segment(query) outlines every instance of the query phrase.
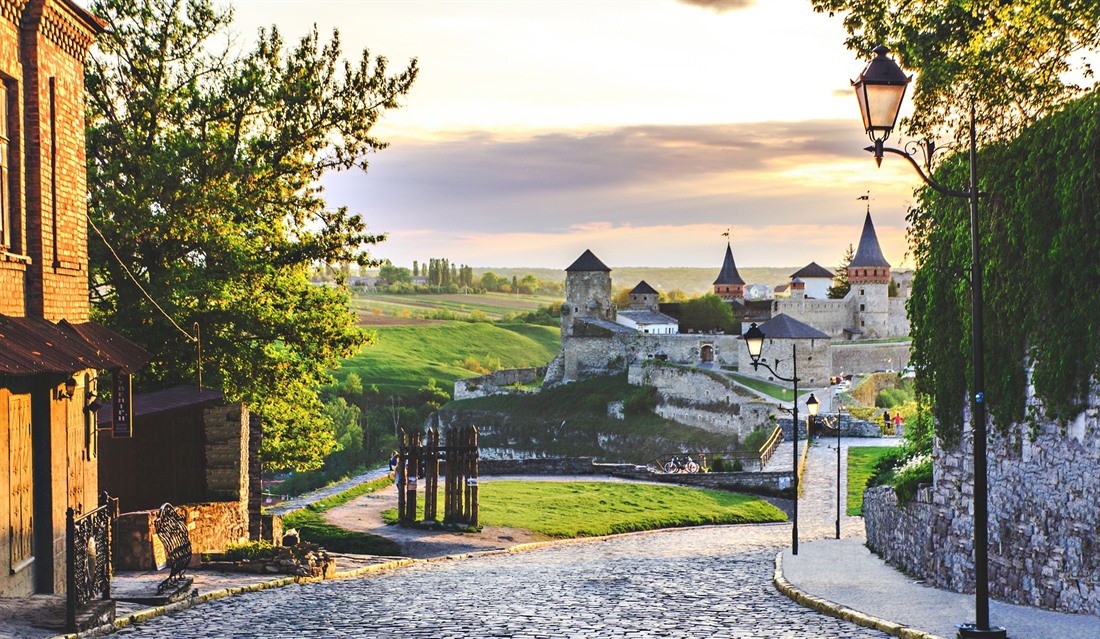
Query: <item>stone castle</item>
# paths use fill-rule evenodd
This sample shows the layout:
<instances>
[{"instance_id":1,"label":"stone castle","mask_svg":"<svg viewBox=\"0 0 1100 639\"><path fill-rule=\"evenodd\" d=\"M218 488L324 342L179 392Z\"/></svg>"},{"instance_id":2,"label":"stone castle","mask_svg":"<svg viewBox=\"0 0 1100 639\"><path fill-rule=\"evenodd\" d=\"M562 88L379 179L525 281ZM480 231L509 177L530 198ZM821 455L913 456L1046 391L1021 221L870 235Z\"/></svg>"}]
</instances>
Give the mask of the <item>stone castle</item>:
<instances>
[{"instance_id":1,"label":"stone castle","mask_svg":"<svg viewBox=\"0 0 1100 639\"><path fill-rule=\"evenodd\" d=\"M905 310L905 297L890 297L891 269L882 252L868 210L857 250L846 270L851 289L844 299L826 299L834 274L813 262L792 275L788 299L746 300L745 283L738 272L729 242L721 268L714 284L714 292L730 305L733 315L743 323L758 322L777 353L797 352L799 376L809 388L826 386L830 377L841 374L903 368L908 362L908 343L899 341L859 344L865 341L908 336L909 326ZM657 291L643 280L630 292L628 308L618 310L612 302L611 270L589 249L566 269L566 298L561 310L561 353L549 366L544 383L553 384L626 371L630 364L651 358L707 368L736 367L743 374L769 378L767 371L753 371L739 335L680 333L675 305L659 305Z\"/></svg>"}]
</instances>

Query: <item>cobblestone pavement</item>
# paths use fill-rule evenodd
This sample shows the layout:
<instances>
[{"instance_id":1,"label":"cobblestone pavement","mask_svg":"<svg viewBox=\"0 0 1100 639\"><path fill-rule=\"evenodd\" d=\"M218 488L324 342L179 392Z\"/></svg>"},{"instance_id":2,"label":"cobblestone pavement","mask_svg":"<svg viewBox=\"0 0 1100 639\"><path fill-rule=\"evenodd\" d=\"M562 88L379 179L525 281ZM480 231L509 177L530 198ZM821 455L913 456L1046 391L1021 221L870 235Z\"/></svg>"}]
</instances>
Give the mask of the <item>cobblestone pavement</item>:
<instances>
[{"instance_id":1,"label":"cobblestone pavement","mask_svg":"<svg viewBox=\"0 0 1100 639\"><path fill-rule=\"evenodd\" d=\"M787 525L709 527L636 535L547 547L526 552L422 563L375 577L322 582L227 598L122 630L119 635L132 638L218 637L315 638L341 637L418 638L512 637L517 638L562 637L592 638L701 637L867 638L887 635L812 612L778 594L770 582L776 549L790 537Z\"/></svg>"}]
</instances>

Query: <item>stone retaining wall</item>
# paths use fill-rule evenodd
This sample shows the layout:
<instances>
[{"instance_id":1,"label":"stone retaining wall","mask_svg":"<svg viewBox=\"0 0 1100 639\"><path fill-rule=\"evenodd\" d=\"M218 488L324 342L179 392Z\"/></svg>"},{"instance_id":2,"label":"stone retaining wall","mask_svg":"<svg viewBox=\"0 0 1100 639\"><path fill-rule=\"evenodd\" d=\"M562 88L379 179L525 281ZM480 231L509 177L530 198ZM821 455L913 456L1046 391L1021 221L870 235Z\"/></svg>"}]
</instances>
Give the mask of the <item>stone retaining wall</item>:
<instances>
[{"instance_id":1,"label":"stone retaining wall","mask_svg":"<svg viewBox=\"0 0 1100 639\"><path fill-rule=\"evenodd\" d=\"M194 556L192 564L197 564L200 553L224 551L229 543L243 543L249 540L248 520L246 510L238 502L211 502L200 504L188 504L180 506L187 526ZM121 514L116 521L113 558L117 570L157 570L166 567L166 552L155 532L153 524L157 510L149 510Z\"/></svg>"},{"instance_id":2,"label":"stone retaining wall","mask_svg":"<svg viewBox=\"0 0 1100 639\"><path fill-rule=\"evenodd\" d=\"M1096 508L1100 485L1100 403L1093 394L1087 410L1070 424L1043 423L1016 425L1005 434L992 427L988 447L989 561L989 594L998 600L1067 612L1100 615L1100 508ZM933 487L919 491L916 500L899 510L889 488L865 491L864 513L869 547L886 559L945 588L971 593L974 587L972 528L972 434L966 431L958 447L946 450L937 445L933 453L935 475Z\"/></svg>"},{"instance_id":3,"label":"stone retaining wall","mask_svg":"<svg viewBox=\"0 0 1100 639\"><path fill-rule=\"evenodd\" d=\"M516 459L483 459L479 461L479 474L483 476L504 475L545 475L549 476L588 475L609 475L633 480L669 483L700 488L746 492L755 494L778 495L791 488L792 472L746 472L682 474L655 473L645 467L631 464L612 464L596 463L589 457L568 458Z\"/></svg>"},{"instance_id":4,"label":"stone retaining wall","mask_svg":"<svg viewBox=\"0 0 1100 639\"><path fill-rule=\"evenodd\" d=\"M454 387L454 399L458 400L497 395L526 393L530 391L506 387L518 384L532 384L540 381L547 375L547 367L504 369L494 371L488 375L457 380Z\"/></svg>"}]
</instances>

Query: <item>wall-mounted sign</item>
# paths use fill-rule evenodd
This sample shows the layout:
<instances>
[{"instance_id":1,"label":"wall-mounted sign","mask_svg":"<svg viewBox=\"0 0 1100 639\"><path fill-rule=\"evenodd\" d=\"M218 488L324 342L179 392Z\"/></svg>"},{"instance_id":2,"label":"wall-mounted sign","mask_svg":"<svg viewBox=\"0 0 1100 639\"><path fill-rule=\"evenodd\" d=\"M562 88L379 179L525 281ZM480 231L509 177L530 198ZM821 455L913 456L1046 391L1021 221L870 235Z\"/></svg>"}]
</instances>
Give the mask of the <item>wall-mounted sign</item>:
<instances>
[{"instance_id":1,"label":"wall-mounted sign","mask_svg":"<svg viewBox=\"0 0 1100 639\"><path fill-rule=\"evenodd\" d=\"M131 376L116 369L112 377L112 438L130 438L132 434L131 408L132 402L132 391Z\"/></svg>"}]
</instances>

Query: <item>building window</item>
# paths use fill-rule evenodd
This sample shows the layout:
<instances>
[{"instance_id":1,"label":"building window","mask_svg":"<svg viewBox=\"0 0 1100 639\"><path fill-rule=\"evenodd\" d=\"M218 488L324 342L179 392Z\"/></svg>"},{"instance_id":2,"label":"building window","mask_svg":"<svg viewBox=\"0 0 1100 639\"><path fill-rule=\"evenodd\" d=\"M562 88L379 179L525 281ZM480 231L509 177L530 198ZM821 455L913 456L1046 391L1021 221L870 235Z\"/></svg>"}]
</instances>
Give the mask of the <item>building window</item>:
<instances>
[{"instance_id":1,"label":"building window","mask_svg":"<svg viewBox=\"0 0 1100 639\"><path fill-rule=\"evenodd\" d=\"M865 304L860 304L859 310L861 311L865 311Z\"/></svg>"},{"instance_id":2,"label":"building window","mask_svg":"<svg viewBox=\"0 0 1100 639\"><path fill-rule=\"evenodd\" d=\"M9 181L10 155L11 147L9 140L9 97L15 92L10 90L8 81L0 79L0 248L15 248L15 234L18 227L10 202L11 198L11 191Z\"/></svg>"},{"instance_id":3,"label":"building window","mask_svg":"<svg viewBox=\"0 0 1100 639\"><path fill-rule=\"evenodd\" d=\"M859 295L860 294L862 297L864 294L864 289L860 289Z\"/></svg>"}]
</instances>

